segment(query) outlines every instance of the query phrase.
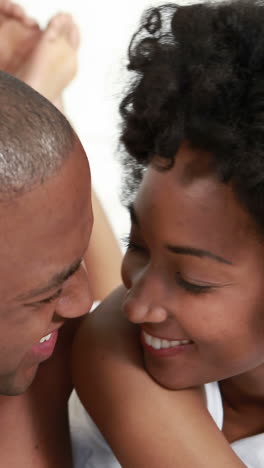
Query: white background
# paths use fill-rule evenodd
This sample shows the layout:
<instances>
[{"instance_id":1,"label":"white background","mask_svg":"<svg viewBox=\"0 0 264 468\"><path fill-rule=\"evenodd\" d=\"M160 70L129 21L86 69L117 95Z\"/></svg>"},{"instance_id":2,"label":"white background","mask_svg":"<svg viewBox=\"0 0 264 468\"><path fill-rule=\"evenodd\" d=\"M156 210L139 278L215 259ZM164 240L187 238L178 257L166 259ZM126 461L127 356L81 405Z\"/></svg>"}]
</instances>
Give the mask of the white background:
<instances>
[{"instance_id":1,"label":"white background","mask_svg":"<svg viewBox=\"0 0 264 468\"><path fill-rule=\"evenodd\" d=\"M45 27L51 16L62 10L71 13L78 24L81 32L81 46L79 54L79 71L76 77L65 93L66 112L80 137L89 158L94 186L105 208L115 232L120 239L127 231L129 226L127 215L119 202L120 180L120 170L116 155L118 139L118 107L126 79L125 69L126 59L126 52L129 41L137 26L143 10L148 6L164 3L156 0L151 2L147 0L95 0L91 1L81 0L16 0L24 7L28 13L40 22L41 26ZM188 3L186 0L180 3Z\"/></svg>"}]
</instances>

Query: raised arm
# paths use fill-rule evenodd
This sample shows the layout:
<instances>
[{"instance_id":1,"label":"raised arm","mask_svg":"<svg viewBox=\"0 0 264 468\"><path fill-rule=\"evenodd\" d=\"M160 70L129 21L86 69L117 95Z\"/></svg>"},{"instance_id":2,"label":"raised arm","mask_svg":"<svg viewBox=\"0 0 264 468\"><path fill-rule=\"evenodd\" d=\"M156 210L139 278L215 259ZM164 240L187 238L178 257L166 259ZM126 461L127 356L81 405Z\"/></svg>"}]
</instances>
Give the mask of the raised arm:
<instances>
[{"instance_id":1,"label":"raised arm","mask_svg":"<svg viewBox=\"0 0 264 468\"><path fill-rule=\"evenodd\" d=\"M245 466L237 457L222 434L218 429L206 409L203 394L200 389L192 389L181 391L172 391L164 389L154 382L144 370L138 340L137 329L131 325L121 316L120 309L124 290L119 287L85 322L76 337L73 356L73 371L76 388L82 402L108 441L123 468L144 468L150 464L153 468L165 467L170 468L224 468L240 468Z\"/></svg>"},{"instance_id":2,"label":"raised arm","mask_svg":"<svg viewBox=\"0 0 264 468\"><path fill-rule=\"evenodd\" d=\"M89 279L89 283L94 300L102 300L115 288L120 284L121 280L120 272L121 268L122 254L116 238L101 204L94 191L92 191L92 201L94 217L94 225L90 240L88 249L85 255L85 262L87 269Z\"/></svg>"}]
</instances>

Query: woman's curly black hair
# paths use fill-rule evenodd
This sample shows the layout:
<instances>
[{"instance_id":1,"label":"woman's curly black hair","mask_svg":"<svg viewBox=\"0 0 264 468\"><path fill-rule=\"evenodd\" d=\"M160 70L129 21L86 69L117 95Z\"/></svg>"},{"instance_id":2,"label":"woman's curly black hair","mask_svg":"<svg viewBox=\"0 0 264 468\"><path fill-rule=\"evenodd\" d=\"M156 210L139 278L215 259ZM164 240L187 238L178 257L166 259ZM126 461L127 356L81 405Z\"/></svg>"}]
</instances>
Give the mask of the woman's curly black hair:
<instances>
[{"instance_id":1,"label":"woman's curly black hair","mask_svg":"<svg viewBox=\"0 0 264 468\"><path fill-rule=\"evenodd\" d=\"M208 150L213 156L220 179L224 182L231 181L235 191L241 201L245 205L260 227L264 229L264 0L234 0L220 3L204 3L187 6L168 4L148 10L145 14L139 29L132 39L129 50L129 62L128 69L134 72L129 91L122 101L120 108L122 119L121 142L125 149L124 162L125 170L130 167L130 181L129 188L139 182L142 175L142 169L147 166L156 155L166 159L170 168L173 163L181 143L186 139L194 148Z\"/></svg>"}]
</instances>

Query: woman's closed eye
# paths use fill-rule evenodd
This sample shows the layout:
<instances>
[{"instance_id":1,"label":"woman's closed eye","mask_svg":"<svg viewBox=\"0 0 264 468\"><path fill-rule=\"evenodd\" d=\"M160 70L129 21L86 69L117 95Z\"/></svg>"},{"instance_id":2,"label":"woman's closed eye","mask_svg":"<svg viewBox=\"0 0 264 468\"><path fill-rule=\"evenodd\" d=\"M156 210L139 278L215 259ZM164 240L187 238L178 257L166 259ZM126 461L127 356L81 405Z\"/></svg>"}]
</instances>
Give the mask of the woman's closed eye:
<instances>
[{"instance_id":1,"label":"woman's closed eye","mask_svg":"<svg viewBox=\"0 0 264 468\"><path fill-rule=\"evenodd\" d=\"M176 281L178 285L184 290L194 295L204 294L211 292L219 287L227 285L227 283L210 283L202 281L198 279L189 278L184 275L179 271L176 274ZM139 255L140 256L149 256L149 252L147 247L140 241L131 237L131 235L127 235L122 238L121 241L126 248L128 253L131 252ZM173 274L175 276L175 269Z\"/></svg>"},{"instance_id":2,"label":"woman's closed eye","mask_svg":"<svg viewBox=\"0 0 264 468\"><path fill-rule=\"evenodd\" d=\"M121 241L124 246L127 250L138 251L145 252L147 251L146 247L145 247L139 243L131 239L130 235L126 235L121 238Z\"/></svg>"},{"instance_id":3,"label":"woman's closed eye","mask_svg":"<svg viewBox=\"0 0 264 468\"><path fill-rule=\"evenodd\" d=\"M178 285L188 292L195 294L199 294L206 293L210 291L217 286L213 285L204 285L196 283L189 281L182 277L181 273L177 272L176 276Z\"/></svg>"}]
</instances>

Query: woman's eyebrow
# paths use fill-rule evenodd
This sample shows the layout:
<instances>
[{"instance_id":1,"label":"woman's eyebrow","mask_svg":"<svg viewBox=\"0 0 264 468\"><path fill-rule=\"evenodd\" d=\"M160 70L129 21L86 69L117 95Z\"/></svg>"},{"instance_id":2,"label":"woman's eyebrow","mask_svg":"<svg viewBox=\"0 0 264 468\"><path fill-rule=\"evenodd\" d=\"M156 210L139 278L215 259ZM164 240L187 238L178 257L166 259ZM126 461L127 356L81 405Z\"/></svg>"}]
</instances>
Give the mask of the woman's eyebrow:
<instances>
[{"instance_id":1,"label":"woman's eyebrow","mask_svg":"<svg viewBox=\"0 0 264 468\"><path fill-rule=\"evenodd\" d=\"M230 260L228 260L221 256L215 254L210 251L202 249L189 246L166 245L166 248L171 252L176 254L189 255L195 256L200 258L207 257L214 260L218 261L218 262L230 265L234 265L233 264Z\"/></svg>"},{"instance_id":2,"label":"woman's eyebrow","mask_svg":"<svg viewBox=\"0 0 264 468\"><path fill-rule=\"evenodd\" d=\"M189 255L195 256L200 258L207 257L216 261L229 265L233 265L233 262L229 260L210 251L204 249L188 246L170 245L166 245L166 248L171 252L176 254ZM139 220L138 218L134 207L132 203L128 206L128 210L130 214L131 222L137 226L140 226Z\"/></svg>"}]
</instances>

